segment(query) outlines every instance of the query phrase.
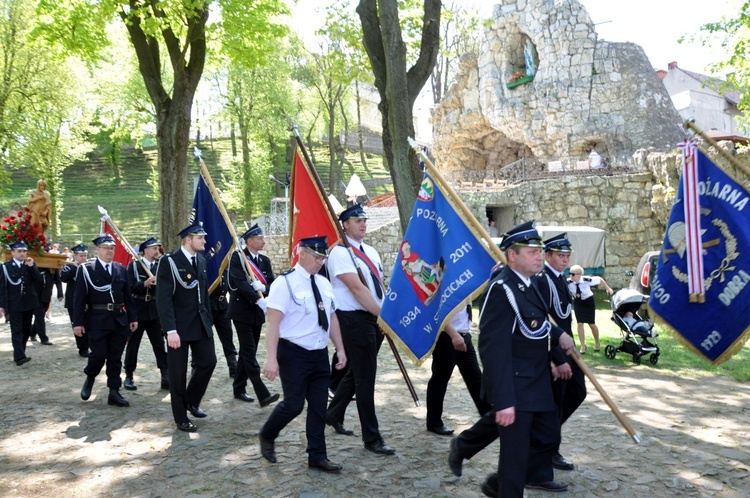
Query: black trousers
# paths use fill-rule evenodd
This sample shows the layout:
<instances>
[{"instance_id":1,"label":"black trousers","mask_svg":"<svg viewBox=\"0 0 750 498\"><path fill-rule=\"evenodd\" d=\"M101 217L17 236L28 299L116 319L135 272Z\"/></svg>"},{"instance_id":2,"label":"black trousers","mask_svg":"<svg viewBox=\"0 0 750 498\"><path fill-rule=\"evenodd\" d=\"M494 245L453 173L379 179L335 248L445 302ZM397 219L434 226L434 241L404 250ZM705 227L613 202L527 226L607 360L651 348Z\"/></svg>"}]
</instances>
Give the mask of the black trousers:
<instances>
[{"instance_id":1,"label":"black trousers","mask_svg":"<svg viewBox=\"0 0 750 498\"><path fill-rule=\"evenodd\" d=\"M156 320L138 321L139 326L135 331L130 334L126 347L124 365L125 371L131 373L135 371L137 367L138 352L143 335L145 331L153 350L157 366L161 370L167 368L167 353L165 350L166 345L159 320L155 319Z\"/></svg>"},{"instance_id":2,"label":"black trousers","mask_svg":"<svg viewBox=\"0 0 750 498\"><path fill-rule=\"evenodd\" d=\"M181 341L181 345L178 349L168 348L168 371L170 390L171 406L175 422L179 424L189 421L187 414L187 405L198 407L206 391L217 361L214 346L213 335L204 331L200 339L193 341ZM187 378L188 358L189 352L192 356L193 374L188 383Z\"/></svg>"},{"instance_id":3,"label":"black trousers","mask_svg":"<svg viewBox=\"0 0 750 498\"><path fill-rule=\"evenodd\" d=\"M89 344L91 351L84 373L89 376L97 376L106 365L107 387L114 389L119 389L121 385L122 356L128 336L130 332L128 326L107 330L90 330L87 326L85 335L88 335Z\"/></svg>"},{"instance_id":4,"label":"black trousers","mask_svg":"<svg viewBox=\"0 0 750 498\"><path fill-rule=\"evenodd\" d=\"M512 497L523 498L525 484L529 482L545 482L553 480L554 476L552 465L552 458L559 444L560 436L560 428L559 419L555 411L543 412L528 412L516 410L514 423L506 427L498 426L501 443L498 467L499 489L499 495L505 498Z\"/></svg>"},{"instance_id":5,"label":"black trousers","mask_svg":"<svg viewBox=\"0 0 750 498\"><path fill-rule=\"evenodd\" d=\"M278 403L259 433L263 438L272 441L276 439L283 428L303 411L305 400L307 403L306 431L307 443L307 452L311 460L319 461L327 458L325 438L325 421L328 381L330 370L327 348L310 351L284 339L280 339L277 352L279 371L284 396L282 401Z\"/></svg>"},{"instance_id":6,"label":"black trousers","mask_svg":"<svg viewBox=\"0 0 750 498\"><path fill-rule=\"evenodd\" d=\"M49 305L49 302L45 303L42 303L33 310L33 324L31 330L30 337L38 336L40 342L45 342L49 340L46 331L46 324L45 319L46 311Z\"/></svg>"},{"instance_id":7,"label":"black trousers","mask_svg":"<svg viewBox=\"0 0 750 498\"><path fill-rule=\"evenodd\" d=\"M26 356L25 352L27 343L31 333L32 321L34 310L19 312L11 312L7 313L10 325L12 346L13 346L13 357L15 362L25 358Z\"/></svg>"},{"instance_id":8,"label":"black trousers","mask_svg":"<svg viewBox=\"0 0 750 498\"><path fill-rule=\"evenodd\" d=\"M351 399L356 393L356 401L362 432L362 438L365 443L370 443L381 439L377 417L375 412L374 393L377 368L377 355L384 338L377 326L377 317L365 311L343 311L337 310L336 314L340 324L343 343L347 357L347 362L350 366L349 370L340 383L329 405L326 416L329 420L343 423L346 410Z\"/></svg>"},{"instance_id":9,"label":"black trousers","mask_svg":"<svg viewBox=\"0 0 750 498\"><path fill-rule=\"evenodd\" d=\"M450 336L443 331L439 336L432 354L432 374L427 386L426 397L426 424L429 429L444 425L442 418L444 400L448 384L455 368L457 366L480 416L489 411L491 407L481 396L481 372L475 350L470 333L461 333L467 348L466 352L457 351L453 346Z\"/></svg>"},{"instance_id":10,"label":"black trousers","mask_svg":"<svg viewBox=\"0 0 750 498\"><path fill-rule=\"evenodd\" d=\"M256 358L257 348L257 342L260 336L262 325L252 325L235 320L233 321L240 346L236 373L233 383L233 390L234 394L240 394L246 392L247 381L250 380L258 400L262 400L269 397L270 393L260 377L261 370Z\"/></svg>"},{"instance_id":11,"label":"black trousers","mask_svg":"<svg viewBox=\"0 0 750 498\"><path fill-rule=\"evenodd\" d=\"M76 343L76 346L80 354L87 354L89 350L89 345L88 334L84 334L80 337L74 335ZM67 309L70 321L72 326L73 316L72 309Z\"/></svg>"},{"instance_id":12,"label":"black trousers","mask_svg":"<svg viewBox=\"0 0 750 498\"><path fill-rule=\"evenodd\" d=\"M226 309L214 310L212 305L212 310L213 324L222 347L223 352L229 366L233 360L229 358L237 356L237 350L233 342L233 333L231 320L226 317Z\"/></svg>"},{"instance_id":13,"label":"black trousers","mask_svg":"<svg viewBox=\"0 0 750 498\"><path fill-rule=\"evenodd\" d=\"M348 363L344 368L340 370L335 368L331 368L330 378L329 383L329 389L334 392L335 392L338 386L345 376L349 369L349 365ZM336 365L338 362L338 356L335 351L331 360L331 365Z\"/></svg>"}]
</instances>

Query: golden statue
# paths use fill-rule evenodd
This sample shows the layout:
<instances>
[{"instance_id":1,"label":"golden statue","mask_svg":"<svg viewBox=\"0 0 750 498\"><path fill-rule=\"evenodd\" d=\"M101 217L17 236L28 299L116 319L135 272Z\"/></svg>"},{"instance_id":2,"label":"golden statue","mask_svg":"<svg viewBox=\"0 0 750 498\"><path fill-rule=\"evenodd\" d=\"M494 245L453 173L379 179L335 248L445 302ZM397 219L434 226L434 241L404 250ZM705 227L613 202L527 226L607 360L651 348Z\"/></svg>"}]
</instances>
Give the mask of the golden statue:
<instances>
[{"instance_id":1,"label":"golden statue","mask_svg":"<svg viewBox=\"0 0 750 498\"><path fill-rule=\"evenodd\" d=\"M32 225L37 223L41 234L45 234L50 224L51 206L51 200L49 192L46 190L47 184L42 178L37 183L37 188L29 190L28 205L32 217L31 221Z\"/></svg>"}]
</instances>

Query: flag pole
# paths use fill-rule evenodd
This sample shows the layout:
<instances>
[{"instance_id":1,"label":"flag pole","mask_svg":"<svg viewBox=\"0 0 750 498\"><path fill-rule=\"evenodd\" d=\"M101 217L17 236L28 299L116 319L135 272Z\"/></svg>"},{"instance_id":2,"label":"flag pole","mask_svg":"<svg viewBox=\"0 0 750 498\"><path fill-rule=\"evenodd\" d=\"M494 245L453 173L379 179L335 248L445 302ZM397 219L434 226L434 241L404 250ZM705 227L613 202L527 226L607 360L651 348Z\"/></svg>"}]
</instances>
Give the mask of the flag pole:
<instances>
[{"instance_id":1,"label":"flag pole","mask_svg":"<svg viewBox=\"0 0 750 498\"><path fill-rule=\"evenodd\" d=\"M496 245L492 242L491 237L483 226L477 220L450 185L443 177L435 167L430 159L421 149L414 139L409 138L409 143L418 155L422 158L429 173L432 178L440 183L443 191L447 192L451 199L459 208L463 216L464 221L468 221L471 226L487 241L493 254L497 260L505 264L507 263L505 256Z\"/></svg>"},{"instance_id":2,"label":"flag pole","mask_svg":"<svg viewBox=\"0 0 750 498\"><path fill-rule=\"evenodd\" d=\"M694 120L686 120L683 126L691 130L712 146L721 156L732 164L736 168L742 171L746 175L750 178L750 168L742 164L733 156L723 148L695 124ZM717 166L724 170L719 163Z\"/></svg>"},{"instance_id":3,"label":"flag pole","mask_svg":"<svg viewBox=\"0 0 750 498\"><path fill-rule=\"evenodd\" d=\"M101 206L97 206L100 213L103 215L101 219L101 233L104 229L104 223L108 224L122 244L123 248L127 251L136 262L140 263L149 278L154 276L153 275L145 264L140 256L122 234L119 229L108 214L108 212Z\"/></svg>"},{"instance_id":4,"label":"flag pole","mask_svg":"<svg viewBox=\"0 0 750 498\"><path fill-rule=\"evenodd\" d=\"M194 156L199 159L200 167L200 173L204 180L215 203L218 208L231 235L235 244L235 249L241 260L245 262L244 268L247 275L251 282L256 280L255 276L249 267L249 263L242 252L240 248L239 238L236 233L234 226L226 211L206 165L203 159L200 149L194 147ZM261 299L264 294L260 291L256 291Z\"/></svg>"},{"instance_id":5,"label":"flag pole","mask_svg":"<svg viewBox=\"0 0 750 498\"><path fill-rule=\"evenodd\" d=\"M388 334L381 332L386 338L406 384L416 406L421 406L421 403L401 357L393 341ZM296 126L292 126L292 130L295 136L296 141L302 152L307 163L311 168L312 176L317 186L321 193L325 193L322 183L301 139ZM335 225L343 245L347 250L357 271L359 278L364 285L367 285L364 275L359 267L356 263L355 255L340 223L336 221ZM334 220L338 219L328 198L326 195L322 195L325 201L328 210ZM376 286L379 283L375 282Z\"/></svg>"}]
</instances>

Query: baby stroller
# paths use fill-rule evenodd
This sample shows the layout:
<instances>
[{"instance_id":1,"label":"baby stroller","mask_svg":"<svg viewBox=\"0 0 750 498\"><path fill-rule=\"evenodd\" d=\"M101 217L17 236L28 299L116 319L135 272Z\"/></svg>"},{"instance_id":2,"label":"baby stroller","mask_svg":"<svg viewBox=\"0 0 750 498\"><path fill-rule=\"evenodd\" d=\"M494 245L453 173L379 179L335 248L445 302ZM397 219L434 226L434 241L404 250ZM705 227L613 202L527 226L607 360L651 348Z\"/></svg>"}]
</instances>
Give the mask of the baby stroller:
<instances>
[{"instance_id":1,"label":"baby stroller","mask_svg":"<svg viewBox=\"0 0 750 498\"><path fill-rule=\"evenodd\" d=\"M612 320L618 325L623 335L623 340L619 346L606 345L605 356L613 360L618 352L622 352L632 355L634 364L641 364L641 357L650 353L649 361L656 366L660 355L660 350L655 338L659 335L653 329L653 321L645 320L638 315L639 307L648 301L648 297L632 289L622 289L614 294L611 299L611 306L613 311Z\"/></svg>"}]
</instances>

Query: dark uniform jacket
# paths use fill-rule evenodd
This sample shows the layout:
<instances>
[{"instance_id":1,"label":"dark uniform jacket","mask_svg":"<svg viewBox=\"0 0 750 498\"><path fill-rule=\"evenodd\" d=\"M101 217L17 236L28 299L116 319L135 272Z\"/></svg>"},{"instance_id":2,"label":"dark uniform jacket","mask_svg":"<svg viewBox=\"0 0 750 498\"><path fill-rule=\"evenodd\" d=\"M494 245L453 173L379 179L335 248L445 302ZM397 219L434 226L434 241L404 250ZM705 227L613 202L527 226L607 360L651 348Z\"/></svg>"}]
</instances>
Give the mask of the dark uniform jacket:
<instances>
[{"instance_id":1,"label":"dark uniform jacket","mask_svg":"<svg viewBox=\"0 0 750 498\"><path fill-rule=\"evenodd\" d=\"M567 284L567 277L562 276L562 280L553 273L545 263L542 271L537 275L531 278L536 281L543 297L549 313L555 321L556 324L572 337L572 321L573 315L572 306L573 298ZM559 348L553 348L552 353L552 360L557 366L567 362L572 364L573 360L569 357ZM569 310L569 314L566 318L562 318L557 311L558 309L562 311ZM553 293L547 276L552 280L556 293ZM555 303L556 298L559 302Z\"/></svg>"},{"instance_id":2,"label":"dark uniform jacket","mask_svg":"<svg viewBox=\"0 0 750 498\"><path fill-rule=\"evenodd\" d=\"M263 311L256 303L260 298L258 292L253 289L247 274L243 257L247 257L250 253L246 248L241 256L236 250L231 256L228 273L228 281L230 292L230 301L226 316L230 319L255 325L262 325L265 321L265 315ZM258 261L256 265L266 278L266 290L268 290L275 277L272 270L270 259L266 255L258 254Z\"/></svg>"},{"instance_id":3,"label":"dark uniform jacket","mask_svg":"<svg viewBox=\"0 0 750 498\"><path fill-rule=\"evenodd\" d=\"M139 322L144 322L158 319L158 315L156 307L156 286L146 287L143 282L149 278L142 264L135 261L131 261L128 266L127 271L130 288L135 305ZM158 259L151 269L153 275L156 271Z\"/></svg>"},{"instance_id":4,"label":"dark uniform jacket","mask_svg":"<svg viewBox=\"0 0 750 498\"><path fill-rule=\"evenodd\" d=\"M43 284L43 278L39 270L36 265L29 266L24 263L20 268L16 265L15 260L12 259L0 265L0 308L4 309L6 313L23 312L33 310L40 305L37 291L38 287ZM18 282L18 285L13 285L12 282Z\"/></svg>"},{"instance_id":5,"label":"dark uniform jacket","mask_svg":"<svg viewBox=\"0 0 750 498\"><path fill-rule=\"evenodd\" d=\"M121 327L126 327L132 322L137 322L137 317L128 282L126 269L122 264L112 261L111 266L112 276L108 274L97 258L78 267L76 274L73 313L73 327L84 326L87 333L91 334L100 331L112 330ZM96 290L94 286L101 288L111 284L111 291ZM106 305L111 305L112 310L104 309Z\"/></svg>"},{"instance_id":6,"label":"dark uniform jacket","mask_svg":"<svg viewBox=\"0 0 750 498\"><path fill-rule=\"evenodd\" d=\"M228 289L226 272L220 276L219 283L210 294L210 300L211 310L214 312L220 312L225 311L228 307L228 297L227 295Z\"/></svg>"},{"instance_id":7,"label":"dark uniform jacket","mask_svg":"<svg viewBox=\"0 0 750 498\"><path fill-rule=\"evenodd\" d=\"M482 387L485 399L492 405L495 412L513 406L520 411L554 411L550 365L549 340L554 346L564 331L557 326L550 330L550 338L530 339L523 334L516 323L516 314L507 297L503 284L507 285L515 299L520 317L529 329L538 329L546 319L547 309L535 284L529 287L506 265L490 283L486 292L480 317L479 353L483 366Z\"/></svg>"},{"instance_id":8,"label":"dark uniform jacket","mask_svg":"<svg viewBox=\"0 0 750 498\"><path fill-rule=\"evenodd\" d=\"M74 300L73 298L75 290L75 281L77 273L77 266L71 263L65 263L61 269L60 277L61 281L66 283L64 303L64 307L72 310L74 306Z\"/></svg>"},{"instance_id":9,"label":"dark uniform jacket","mask_svg":"<svg viewBox=\"0 0 750 498\"><path fill-rule=\"evenodd\" d=\"M160 258L157 271L156 303L163 331L166 333L176 329L182 341L194 341L201 339L201 334L212 335L212 317L209 307L209 301L205 258L200 254L196 254L197 273L181 249ZM194 282L199 282L196 288L188 289ZM174 262L177 274L174 273L170 261Z\"/></svg>"},{"instance_id":10,"label":"dark uniform jacket","mask_svg":"<svg viewBox=\"0 0 750 498\"><path fill-rule=\"evenodd\" d=\"M37 284L38 285L37 290L38 296L41 304L47 306L51 301L51 296L56 285L58 288L58 297L62 297L62 290L60 282L60 272L56 269L52 270L48 268L39 268L40 272L43 278L42 282Z\"/></svg>"}]
</instances>

